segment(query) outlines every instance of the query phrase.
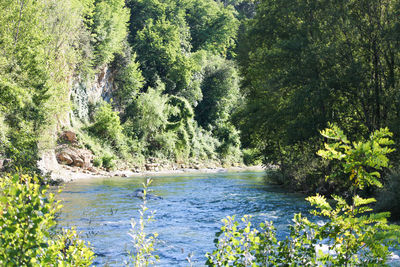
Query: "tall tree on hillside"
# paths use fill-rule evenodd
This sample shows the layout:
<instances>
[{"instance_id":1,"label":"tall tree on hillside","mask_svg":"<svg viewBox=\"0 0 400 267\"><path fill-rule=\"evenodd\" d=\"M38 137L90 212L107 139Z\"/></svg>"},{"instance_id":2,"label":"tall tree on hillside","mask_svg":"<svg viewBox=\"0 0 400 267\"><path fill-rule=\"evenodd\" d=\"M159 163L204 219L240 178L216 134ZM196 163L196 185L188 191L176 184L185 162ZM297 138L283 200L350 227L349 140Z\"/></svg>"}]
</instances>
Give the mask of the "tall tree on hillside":
<instances>
[{"instance_id":1,"label":"tall tree on hillside","mask_svg":"<svg viewBox=\"0 0 400 267\"><path fill-rule=\"evenodd\" d=\"M93 43L95 51L95 63L98 67L104 64L110 63L114 57L114 54L122 51L124 39L127 37L128 31L129 9L125 7L125 0L96 0L93 15L93 21L92 32L94 36L94 41Z\"/></svg>"}]
</instances>

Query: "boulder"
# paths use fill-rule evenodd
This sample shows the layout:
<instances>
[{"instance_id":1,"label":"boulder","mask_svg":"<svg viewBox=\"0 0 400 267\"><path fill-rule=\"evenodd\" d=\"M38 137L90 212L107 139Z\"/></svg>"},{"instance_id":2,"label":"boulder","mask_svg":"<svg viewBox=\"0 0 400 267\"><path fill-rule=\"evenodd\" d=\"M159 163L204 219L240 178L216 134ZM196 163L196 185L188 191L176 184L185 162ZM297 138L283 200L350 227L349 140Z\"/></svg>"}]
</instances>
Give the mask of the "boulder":
<instances>
[{"instance_id":1,"label":"boulder","mask_svg":"<svg viewBox=\"0 0 400 267\"><path fill-rule=\"evenodd\" d=\"M93 155L89 150L74 147L70 147L66 145L60 145L56 150L56 155L57 161L61 164L78 167L86 169L88 169L92 167L92 163Z\"/></svg>"},{"instance_id":2,"label":"boulder","mask_svg":"<svg viewBox=\"0 0 400 267\"><path fill-rule=\"evenodd\" d=\"M58 154L57 155L57 161L61 164L67 165L71 165L73 162L73 161L69 154L65 153L66 152L62 152Z\"/></svg>"},{"instance_id":3,"label":"boulder","mask_svg":"<svg viewBox=\"0 0 400 267\"><path fill-rule=\"evenodd\" d=\"M64 131L61 135L61 137L62 139L71 143L74 144L78 142L77 137L75 133L71 131Z\"/></svg>"}]
</instances>

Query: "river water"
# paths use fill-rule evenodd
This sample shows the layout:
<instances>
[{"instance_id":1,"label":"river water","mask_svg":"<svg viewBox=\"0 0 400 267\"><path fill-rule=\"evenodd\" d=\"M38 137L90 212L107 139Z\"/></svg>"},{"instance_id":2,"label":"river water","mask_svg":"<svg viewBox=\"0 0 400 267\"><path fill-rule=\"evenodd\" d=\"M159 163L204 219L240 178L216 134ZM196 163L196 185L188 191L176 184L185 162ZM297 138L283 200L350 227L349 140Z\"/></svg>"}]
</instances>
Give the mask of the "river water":
<instances>
[{"instance_id":1,"label":"river water","mask_svg":"<svg viewBox=\"0 0 400 267\"><path fill-rule=\"evenodd\" d=\"M264 183L264 172L242 172L233 173L196 174L152 177L153 182L150 188L152 194L159 196L163 199L150 199L147 205L150 210L156 211L155 220L145 229L149 232L155 232L159 233L156 251L160 258L157 266L189 266L186 259L189 253L194 254L191 260L195 266L203 266L206 260L205 253L210 252L214 249L213 241L216 233L222 225L221 221L225 216L237 214L237 219L246 214L253 215L252 220L256 225L265 220L273 221L278 233L278 238L282 238L289 233L287 227L291 222L294 213L307 213L308 205L304 200L304 196L285 192L277 187ZM113 177L82 180L66 184L58 198L62 200L64 205L59 220L60 226L67 227L76 226L84 239L90 242L97 256L94 265L99 266L121 266L128 257L127 251L132 249L131 237L127 234L131 227L130 218L138 219L140 206L143 200L131 196L135 190L142 187L145 177L123 178Z\"/></svg>"}]
</instances>

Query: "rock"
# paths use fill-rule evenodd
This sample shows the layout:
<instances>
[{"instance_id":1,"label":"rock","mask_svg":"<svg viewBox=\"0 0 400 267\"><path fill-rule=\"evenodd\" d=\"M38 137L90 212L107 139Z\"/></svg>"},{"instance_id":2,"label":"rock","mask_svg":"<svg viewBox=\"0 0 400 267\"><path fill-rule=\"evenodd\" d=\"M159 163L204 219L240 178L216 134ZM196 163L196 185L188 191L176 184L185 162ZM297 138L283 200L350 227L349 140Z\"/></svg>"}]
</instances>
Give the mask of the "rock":
<instances>
[{"instance_id":1,"label":"rock","mask_svg":"<svg viewBox=\"0 0 400 267\"><path fill-rule=\"evenodd\" d=\"M73 163L73 161L71 157L67 153L63 152L62 152L58 154L57 155L56 157L58 162L62 164L69 165Z\"/></svg>"},{"instance_id":2,"label":"rock","mask_svg":"<svg viewBox=\"0 0 400 267\"><path fill-rule=\"evenodd\" d=\"M93 167L91 166L86 169L89 171L95 173L97 173L97 170Z\"/></svg>"},{"instance_id":3,"label":"rock","mask_svg":"<svg viewBox=\"0 0 400 267\"><path fill-rule=\"evenodd\" d=\"M60 164L64 164L68 165L88 169L86 168L91 168L92 166L91 162L93 158L93 155L89 150L76 148L74 147L70 147L66 145L62 145L56 148L56 156L57 160Z\"/></svg>"},{"instance_id":4,"label":"rock","mask_svg":"<svg viewBox=\"0 0 400 267\"><path fill-rule=\"evenodd\" d=\"M77 137L75 133L71 131L64 131L61 135L61 137L62 139L71 143L74 144L78 142Z\"/></svg>"},{"instance_id":5,"label":"rock","mask_svg":"<svg viewBox=\"0 0 400 267\"><path fill-rule=\"evenodd\" d=\"M159 164L155 163L146 163L145 166L146 170L149 171L155 171L156 168L158 168Z\"/></svg>"},{"instance_id":6,"label":"rock","mask_svg":"<svg viewBox=\"0 0 400 267\"><path fill-rule=\"evenodd\" d=\"M150 163L156 163L156 158L152 157L150 157L146 160Z\"/></svg>"}]
</instances>

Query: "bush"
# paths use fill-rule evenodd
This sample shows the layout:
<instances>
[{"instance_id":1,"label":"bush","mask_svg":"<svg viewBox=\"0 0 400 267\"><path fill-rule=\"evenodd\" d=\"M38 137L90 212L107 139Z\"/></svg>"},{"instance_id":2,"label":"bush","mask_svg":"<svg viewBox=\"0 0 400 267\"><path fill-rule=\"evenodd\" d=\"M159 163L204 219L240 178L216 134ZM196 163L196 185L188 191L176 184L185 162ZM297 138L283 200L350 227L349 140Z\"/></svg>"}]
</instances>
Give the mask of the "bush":
<instances>
[{"instance_id":1,"label":"bush","mask_svg":"<svg viewBox=\"0 0 400 267\"><path fill-rule=\"evenodd\" d=\"M89 127L89 131L93 133L96 136L107 140L115 146L118 145L119 141L122 136L122 127L120 123L120 119L118 113L118 112L113 111L111 105L103 101L100 106L96 112L94 118L95 121L93 125Z\"/></svg>"},{"instance_id":2,"label":"bush","mask_svg":"<svg viewBox=\"0 0 400 267\"><path fill-rule=\"evenodd\" d=\"M244 164L248 166L252 166L261 165L262 163L261 157L261 153L256 149L247 148L249 149L243 149L243 160Z\"/></svg>"},{"instance_id":3,"label":"bush","mask_svg":"<svg viewBox=\"0 0 400 267\"><path fill-rule=\"evenodd\" d=\"M4 122L4 116L3 118L2 113L0 110L0 155L1 155L5 153L5 149L7 142L8 144L7 134L9 130L9 129L8 125Z\"/></svg>"},{"instance_id":4,"label":"bush","mask_svg":"<svg viewBox=\"0 0 400 267\"><path fill-rule=\"evenodd\" d=\"M99 157L95 157L93 160L93 165L96 167L102 167L102 158Z\"/></svg>"},{"instance_id":5,"label":"bush","mask_svg":"<svg viewBox=\"0 0 400 267\"><path fill-rule=\"evenodd\" d=\"M5 153L6 151L6 157L11 158L12 164L8 167L7 171L14 171L17 166L20 170L30 174L36 174L41 173L37 166L37 163L39 159L39 151L38 147L37 138L29 131L25 131L25 129L21 129L20 131L10 131L9 137L9 141L6 145Z\"/></svg>"},{"instance_id":6,"label":"bush","mask_svg":"<svg viewBox=\"0 0 400 267\"><path fill-rule=\"evenodd\" d=\"M111 154L105 153L107 154L105 154L101 156L102 166L107 169L110 170L114 169L116 165L115 160L115 156Z\"/></svg>"},{"instance_id":7,"label":"bush","mask_svg":"<svg viewBox=\"0 0 400 267\"><path fill-rule=\"evenodd\" d=\"M61 207L60 203L54 200L54 195L47 193L48 186L39 186L37 178L24 175L7 175L0 180L0 218L0 265L5 266L47 266L50 264L77 266L90 266L94 257L94 253L78 238L75 231L65 231L61 234L54 236L52 230L56 226L55 216Z\"/></svg>"},{"instance_id":8,"label":"bush","mask_svg":"<svg viewBox=\"0 0 400 267\"><path fill-rule=\"evenodd\" d=\"M166 128L169 112L168 97L162 94L164 87L161 83L160 86L156 89L149 88L147 92L139 94L138 96L126 110L125 116L131 127L131 135L137 136L139 140L147 141L152 139Z\"/></svg>"}]
</instances>

